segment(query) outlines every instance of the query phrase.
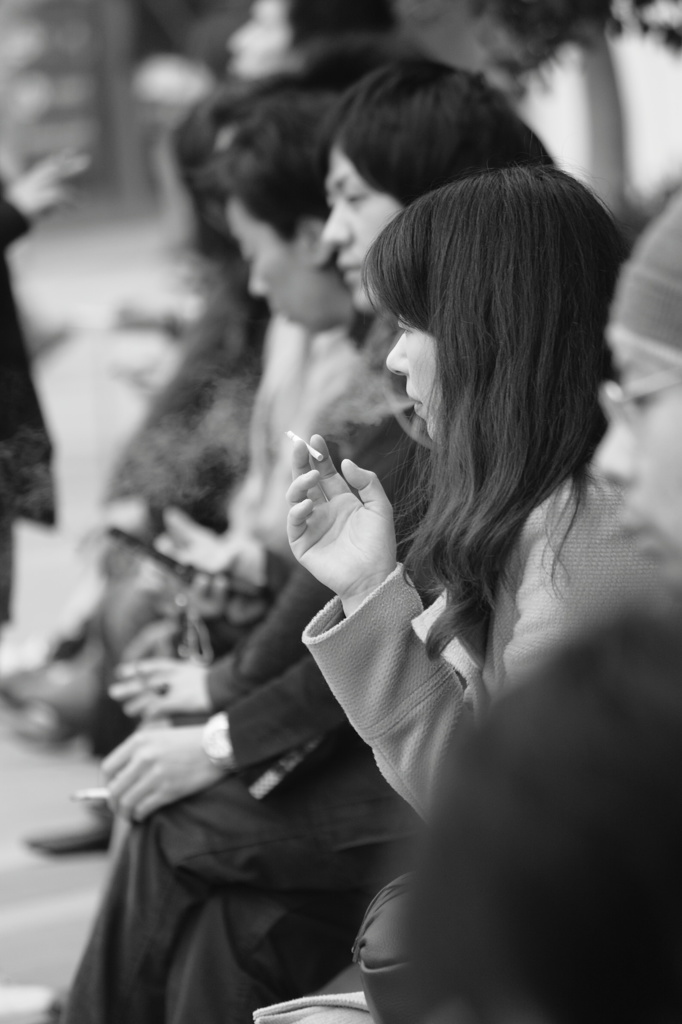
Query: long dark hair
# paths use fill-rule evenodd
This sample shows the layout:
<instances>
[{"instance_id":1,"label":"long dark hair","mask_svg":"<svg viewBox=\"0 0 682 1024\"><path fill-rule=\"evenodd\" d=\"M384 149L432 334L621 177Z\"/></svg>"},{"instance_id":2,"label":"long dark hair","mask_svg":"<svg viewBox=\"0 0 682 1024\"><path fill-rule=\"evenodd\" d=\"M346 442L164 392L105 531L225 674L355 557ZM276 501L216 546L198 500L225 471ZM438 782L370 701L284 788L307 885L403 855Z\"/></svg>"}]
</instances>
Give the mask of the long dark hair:
<instances>
[{"instance_id":1,"label":"long dark hair","mask_svg":"<svg viewBox=\"0 0 682 1024\"><path fill-rule=\"evenodd\" d=\"M366 260L366 285L376 304L412 328L430 334L436 342L439 393L435 397L438 432L431 455L428 509L416 532L406 564L413 579L425 593L447 592L447 606L429 634L430 655L440 654L451 638L486 622L494 604L496 589L512 548L529 514L567 480L571 482L577 509L586 466L606 426L598 405L598 385L609 367L603 332L618 268L625 255L625 245L608 211L588 189L566 174L552 168L530 165L479 172L425 195L393 220L375 242Z\"/></svg>"}]
</instances>

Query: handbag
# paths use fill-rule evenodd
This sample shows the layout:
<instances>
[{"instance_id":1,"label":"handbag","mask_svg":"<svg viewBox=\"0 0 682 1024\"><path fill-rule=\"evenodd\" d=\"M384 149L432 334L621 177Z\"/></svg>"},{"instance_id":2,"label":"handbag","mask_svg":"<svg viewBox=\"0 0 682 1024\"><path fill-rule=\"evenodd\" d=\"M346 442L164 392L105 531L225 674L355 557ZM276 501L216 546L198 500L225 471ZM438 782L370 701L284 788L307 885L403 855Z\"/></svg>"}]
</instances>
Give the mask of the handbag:
<instances>
[{"instance_id":1,"label":"handbag","mask_svg":"<svg viewBox=\"0 0 682 1024\"><path fill-rule=\"evenodd\" d=\"M367 909L353 947L353 961L359 965L365 996L374 1024L415 1024L420 1015L412 968L407 955L406 908L412 877L406 873L385 886L374 898Z\"/></svg>"}]
</instances>

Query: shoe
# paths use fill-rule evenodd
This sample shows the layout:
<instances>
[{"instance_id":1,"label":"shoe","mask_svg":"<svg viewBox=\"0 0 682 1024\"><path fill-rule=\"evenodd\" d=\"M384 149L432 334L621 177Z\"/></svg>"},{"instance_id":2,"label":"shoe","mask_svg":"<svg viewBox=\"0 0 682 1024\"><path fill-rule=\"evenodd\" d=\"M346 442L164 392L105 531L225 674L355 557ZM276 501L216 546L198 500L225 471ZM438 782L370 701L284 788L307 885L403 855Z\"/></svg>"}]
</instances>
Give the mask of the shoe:
<instances>
[{"instance_id":1,"label":"shoe","mask_svg":"<svg viewBox=\"0 0 682 1024\"><path fill-rule=\"evenodd\" d=\"M55 992L44 986L11 984L0 980L0 1024L47 1024L51 1021L57 1021L60 1012L61 1004Z\"/></svg>"},{"instance_id":2,"label":"shoe","mask_svg":"<svg viewBox=\"0 0 682 1024\"><path fill-rule=\"evenodd\" d=\"M101 661L101 653L96 644L82 646L73 657L54 658L44 665L33 670L17 672L0 679L0 704L5 708L12 727L22 738L48 744L59 744L89 731L97 700L97 678Z\"/></svg>"},{"instance_id":3,"label":"shoe","mask_svg":"<svg viewBox=\"0 0 682 1024\"><path fill-rule=\"evenodd\" d=\"M94 821L91 825L76 831L27 837L24 841L25 845L34 851L52 856L59 856L107 851L110 845L112 830L112 819L103 817L101 821Z\"/></svg>"}]
</instances>

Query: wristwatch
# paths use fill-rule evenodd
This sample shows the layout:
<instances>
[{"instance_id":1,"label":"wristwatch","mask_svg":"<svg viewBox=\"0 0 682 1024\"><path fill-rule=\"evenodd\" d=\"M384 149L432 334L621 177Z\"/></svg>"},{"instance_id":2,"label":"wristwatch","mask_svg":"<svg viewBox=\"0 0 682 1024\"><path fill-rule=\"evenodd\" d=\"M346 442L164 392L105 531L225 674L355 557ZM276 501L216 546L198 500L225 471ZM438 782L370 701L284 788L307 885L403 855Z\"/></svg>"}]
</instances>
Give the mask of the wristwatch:
<instances>
[{"instance_id":1,"label":"wristwatch","mask_svg":"<svg viewBox=\"0 0 682 1024\"><path fill-rule=\"evenodd\" d=\"M230 771L236 767L230 733L228 717L224 711L210 717L203 730L202 747L209 760L217 767L224 771Z\"/></svg>"}]
</instances>

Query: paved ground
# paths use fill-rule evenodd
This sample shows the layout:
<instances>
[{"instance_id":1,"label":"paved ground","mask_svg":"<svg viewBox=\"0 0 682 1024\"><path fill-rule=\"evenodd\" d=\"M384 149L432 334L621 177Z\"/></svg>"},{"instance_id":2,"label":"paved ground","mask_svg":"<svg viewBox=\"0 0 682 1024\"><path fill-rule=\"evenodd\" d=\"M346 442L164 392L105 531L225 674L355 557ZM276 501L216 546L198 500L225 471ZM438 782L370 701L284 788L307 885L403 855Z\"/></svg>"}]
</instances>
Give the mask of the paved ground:
<instances>
[{"instance_id":1,"label":"paved ground","mask_svg":"<svg viewBox=\"0 0 682 1024\"><path fill-rule=\"evenodd\" d=\"M172 284L172 270L158 224L149 220L84 219L69 226L56 224L38 234L18 256L16 270L27 307L51 318L81 324L69 340L39 361L38 382L58 451L57 469L61 510L59 531L53 532L23 525L18 530L18 575L14 622L6 638L15 644L49 628L80 573L75 550L79 538L95 519L98 499L114 454L143 412L143 402L126 383L112 375L112 364L159 363L168 355L160 339L151 335L122 335L105 329L108 310L129 299L150 299L168 292ZM0 715L0 974L19 981L66 986L77 961L104 877L107 861L100 855L54 860L43 859L24 848L20 839L27 834L75 826L85 822L85 812L67 798L75 788L98 783L98 770L78 744L58 751L39 751L11 737L7 720Z\"/></svg>"}]
</instances>

